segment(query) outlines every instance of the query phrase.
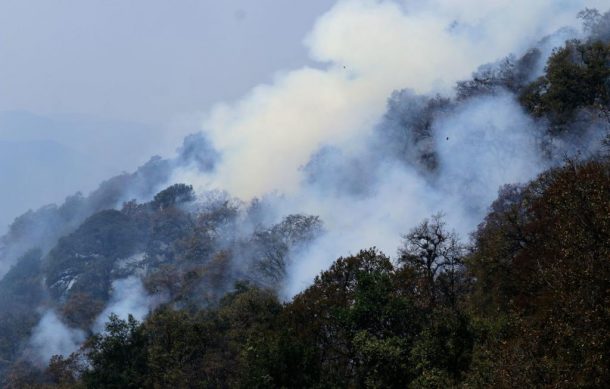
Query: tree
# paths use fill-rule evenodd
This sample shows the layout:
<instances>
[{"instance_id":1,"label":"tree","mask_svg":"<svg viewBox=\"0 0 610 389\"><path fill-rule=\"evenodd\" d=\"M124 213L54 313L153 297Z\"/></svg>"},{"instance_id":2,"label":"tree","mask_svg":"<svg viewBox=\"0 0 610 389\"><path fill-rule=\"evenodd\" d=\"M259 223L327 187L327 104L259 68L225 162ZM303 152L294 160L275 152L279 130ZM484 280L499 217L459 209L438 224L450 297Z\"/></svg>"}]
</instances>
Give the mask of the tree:
<instances>
[{"instance_id":1,"label":"tree","mask_svg":"<svg viewBox=\"0 0 610 389\"><path fill-rule=\"evenodd\" d=\"M192 315L185 311L177 311L170 308L162 308L151 315L143 325L142 331L147 340L147 366L146 387L157 388L174 387L178 388L187 387L197 388L202 387L220 387L227 378L227 371L233 367L231 358L217 359L224 357L221 351L226 343L214 314L206 314Z\"/></svg>"},{"instance_id":2,"label":"tree","mask_svg":"<svg viewBox=\"0 0 610 389\"><path fill-rule=\"evenodd\" d=\"M174 206L193 201L196 198L192 187L193 186L179 183L168 187L155 195L152 205L155 209L163 209Z\"/></svg>"},{"instance_id":3,"label":"tree","mask_svg":"<svg viewBox=\"0 0 610 389\"><path fill-rule=\"evenodd\" d=\"M434 172L438 165L438 157L435 149L432 129L434 121L449 111L453 107L451 101L438 95L434 97L416 95L413 91L406 90L394 91L388 100L386 113L382 122L376 129L378 147L382 147L385 152L410 167L414 166L426 173ZM361 176L356 177L361 180Z\"/></svg>"},{"instance_id":4,"label":"tree","mask_svg":"<svg viewBox=\"0 0 610 389\"><path fill-rule=\"evenodd\" d=\"M460 81L456 84L457 99L462 100L483 95L493 95L503 91L518 92L529 82L531 73L535 71L536 66L542 54L539 49L535 48L526 52L521 58L517 59L512 55L502 59L495 63L487 64L479 67L470 80Z\"/></svg>"},{"instance_id":5,"label":"tree","mask_svg":"<svg viewBox=\"0 0 610 389\"><path fill-rule=\"evenodd\" d=\"M146 359L147 345L146 339L138 322L130 314L128 320L121 320L113 313L106 324L105 333L93 336L85 347L87 357L91 368L83 373L83 380L87 387L96 388L144 388L148 372Z\"/></svg>"},{"instance_id":6,"label":"tree","mask_svg":"<svg viewBox=\"0 0 610 389\"><path fill-rule=\"evenodd\" d=\"M403 237L403 245L399 250L399 261L405 266L413 268L422 278L422 287L432 306L436 303L439 296L440 286L437 281L442 274L442 281L446 286L446 296L450 301L455 302L463 265L464 247L459 243L456 233L445 230L445 223L442 219L442 214L435 214L430 220L426 219Z\"/></svg>"},{"instance_id":7,"label":"tree","mask_svg":"<svg viewBox=\"0 0 610 389\"><path fill-rule=\"evenodd\" d=\"M316 238L322 231L322 223L318 216L313 216L296 214L287 216L279 223L267 229L256 230L247 249L251 249L255 259L255 268L264 276L263 283L267 285L276 285L284 280L288 266L290 262L290 253L299 249Z\"/></svg>"},{"instance_id":8,"label":"tree","mask_svg":"<svg viewBox=\"0 0 610 389\"><path fill-rule=\"evenodd\" d=\"M582 387L600 387L610 379L608 347L610 343L609 313L610 291L608 284L610 276L610 167L607 162L590 161L581 163L569 162L562 167L544 173L526 186L516 189L514 194L500 199L475 235L474 250L466 262L475 282L470 304L482 333L478 350L477 365L486 359L488 380L486 385L501 386L542 386L557 387L567 384Z\"/></svg>"},{"instance_id":9,"label":"tree","mask_svg":"<svg viewBox=\"0 0 610 389\"><path fill-rule=\"evenodd\" d=\"M405 387L412 378L412 371L408 359L408 349L419 330L421 315L409 292L413 289L402 271L397 279L392 263L386 256L374 249L360 251L357 255L338 259L329 270L322 272L315 280L313 285L295 297L293 301L286 309L283 316L290 331L292 342L300 353L302 370L300 382L310 386L341 387L376 385L387 387Z\"/></svg>"},{"instance_id":10,"label":"tree","mask_svg":"<svg viewBox=\"0 0 610 389\"><path fill-rule=\"evenodd\" d=\"M83 382L79 378L86 369L83 356L78 352L76 352L67 357L56 355L52 357L46 370L45 371L45 375L50 384L48 386L49 388L62 389L67 389L84 388ZM44 388L47 386L41 386Z\"/></svg>"},{"instance_id":11,"label":"tree","mask_svg":"<svg viewBox=\"0 0 610 389\"><path fill-rule=\"evenodd\" d=\"M610 11L602 14L596 9L586 8L577 15L582 21L583 29L588 35L589 41L597 41L608 42L610 39Z\"/></svg>"},{"instance_id":12,"label":"tree","mask_svg":"<svg viewBox=\"0 0 610 389\"><path fill-rule=\"evenodd\" d=\"M584 43L575 40L567 42L563 48L556 49L548 60L545 75L536 80L523 89L520 98L523 105L533 114L537 116L545 116L550 120L556 131L565 129L565 125L573 119L577 113L585 109L589 109L608 114L608 106L610 102L610 85L608 81L610 74L610 45L597 41Z\"/></svg>"}]
</instances>

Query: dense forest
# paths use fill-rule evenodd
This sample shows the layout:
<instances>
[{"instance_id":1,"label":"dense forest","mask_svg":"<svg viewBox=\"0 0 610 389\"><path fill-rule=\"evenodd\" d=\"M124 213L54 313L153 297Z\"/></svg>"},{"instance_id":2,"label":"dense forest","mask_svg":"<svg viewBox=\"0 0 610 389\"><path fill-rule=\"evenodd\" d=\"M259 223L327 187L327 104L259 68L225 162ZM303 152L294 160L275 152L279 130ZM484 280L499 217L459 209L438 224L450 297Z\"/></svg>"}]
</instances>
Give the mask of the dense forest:
<instances>
[{"instance_id":1,"label":"dense forest","mask_svg":"<svg viewBox=\"0 0 610 389\"><path fill-rule=\"evenodd\" d=\"M174 183L158 191L159 183L167 183L175 166L196 165L201 172L211 171L219 157L203 135L188 136L175 159L153 158L136 172L109 179L88 196L74 195L59 206L48 206L18 217L0 243L0 257L7 270L0 282L0 386L8 388L58 388L391 387L401 388L500 387L606 387L610 380L610 15L587 9L581 13L587 37L565 41L544 58L545 40L519 57L511 56L478 69L471 79L457 83L454 97L421 96L404 89L391 95L383 122L374 132L369 148L435 182L441 165L433 123L456 113L476 99L508 95L535 125L538 152L548 167L529 182L501 185L494 203L484 205L484 217L470 236L459 236L441 212L411 223L395 253L369 247L337 259L294 297L283 294L290 267L298 255L327 232L326 220L314 214L277 214L272 197L244 202L218 190L198 194L189 183ZM360 198L367 196L366 170L372 165L368 155L344 162L333 149L321 149L302 170L309 184ZM343 177L330 182L323 170L330 163Z\"/></svg>"}]
</instances>

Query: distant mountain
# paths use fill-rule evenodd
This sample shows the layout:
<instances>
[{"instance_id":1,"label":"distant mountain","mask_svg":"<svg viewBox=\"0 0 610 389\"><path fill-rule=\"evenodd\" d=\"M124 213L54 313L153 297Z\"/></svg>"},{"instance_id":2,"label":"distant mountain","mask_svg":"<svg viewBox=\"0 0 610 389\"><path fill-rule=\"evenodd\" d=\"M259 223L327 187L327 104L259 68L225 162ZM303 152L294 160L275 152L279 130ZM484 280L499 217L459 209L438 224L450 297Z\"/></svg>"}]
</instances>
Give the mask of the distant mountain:
<instances>
[{"instance_id":1,"label":"distant mountain","mask_svg":"<svg viewBox=\"0 0 610 389\"><path fill-rule=\"evenodd\" d=\"M0 141L0 164L3 168L0 172L0 181L3 187L11 189L0 192L0 231L4 232L6 227L12 222L14 218L26 210L37 208L42 204L62 201L67 195L77 191L94 187L99 181L110 169L85 155L54 141Z\"/></svg>"},{"instance_id":2,"label":"distant mountain","mask_svg":"<svg viewBox=\"0 0 610 389\"><path fill-rule=\"evenodd\" d=\"M154 151L152 129L140 124L116 121L102 120L82 115L65 115L43 116L24 111L0 112L0 182L3 187L11 187L10 191L4 190L0 195L0 233L4 233L15 217L31 208L36 208L44 204L60 202L67 196L79 191L86 192L93 190L99 182L115 175L126 169L131 170L142 164Z\"/></svg>"}]
</instances>

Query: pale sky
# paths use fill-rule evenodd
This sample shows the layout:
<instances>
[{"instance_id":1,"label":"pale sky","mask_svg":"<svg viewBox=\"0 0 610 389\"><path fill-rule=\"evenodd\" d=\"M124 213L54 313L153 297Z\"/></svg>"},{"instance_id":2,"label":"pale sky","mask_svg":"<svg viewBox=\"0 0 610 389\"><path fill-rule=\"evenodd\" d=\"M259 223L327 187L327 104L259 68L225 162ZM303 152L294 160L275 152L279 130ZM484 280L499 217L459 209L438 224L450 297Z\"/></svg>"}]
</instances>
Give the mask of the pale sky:
<instances>
[{"instance_id":1,"label":"pale sky","mask_svg":"<svg viewBox=\"0 0 610 389\"><path fill-rule=\"evenodd\" d=\"M69 113L88 114L98 117L134 121L155 125L165 124L176 115L207 109L212 102L237 98L253 86L270 79L275 71L303 65L308 58L301 41L318 16L332 6L334 0L177 0L0 0L0 110L27 110L38 114Z\"/></svg>"},{"instance_id":2,"label":"pale sky","mask_svg":"<svg viewBox=\"0 0 610 389\"><path fill-rule=\"evenodd\" d=\"M131 171L155 154L170 155L177 146L183 135L201 130L198 121L191 119L208 110L217 102L237 99L257 84L271 82L276 72L309 64L307 50L302 41L318 17L334 5L332 0L0 0L0 185L0 235L16 216L51 202L60 202L68 195L78 191L88 193L102 180L124 171Z\"/></svg>"}]
</instances>

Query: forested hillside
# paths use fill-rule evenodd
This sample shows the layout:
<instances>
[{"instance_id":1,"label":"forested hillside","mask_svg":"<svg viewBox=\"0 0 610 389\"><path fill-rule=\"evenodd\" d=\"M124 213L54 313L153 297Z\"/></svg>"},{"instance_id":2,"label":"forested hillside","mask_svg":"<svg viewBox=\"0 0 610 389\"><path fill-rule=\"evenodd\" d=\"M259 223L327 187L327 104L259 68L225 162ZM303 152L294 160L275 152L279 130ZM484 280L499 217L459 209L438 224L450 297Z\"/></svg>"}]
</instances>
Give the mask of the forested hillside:
<instances>
[{"instance_id":1,"label":"forested hillside","mask_svg":"<svg viewBox=\"0 0 610 389\"><path fill-rule=\"evenodd\" d=\"M351 154L338 148L322 146L301 169L306 194L293 200L277 192L245 202L219 190L196 191L190 182L174 183L175 172L185 167L207 175L222 158L204 135L188 136L174 159L153 158L134 173L111 178L88 196L74 195L63 204L47 206L18 217L0 243L0 386L8 388L364 387L427 388L468 387L606 387L610 379L610 16L590 9L581 13L585 34L548 50L553 37L547 37L518 57L513 55L479 68L470 79L457 83L454 96L425 96L403 89L389 97L386 114L366 139L366 150ZM382 227L373 213L392 220L393 209L425 207L429 202L459 209L450 220L444 208L422 220L408 220L398 247L391 253L356 241L361 251L348 252L318 273L312 283L302 284L298 274L303 265L316 266L315 258L331 255L329 247ZM388 202L385 192L401 179L406 183L398 188L422 187L428 197L378 207L348 226L324 217L339 199L361 208ZM306 203L328 199L323 215L294 211L293 203ZM533 178L526 182L496 182L515 171L525 171ZM479 223L472 231L451 224L472 218ZM498 154L514 157L509 165L488 157ZM492 186L497 194L490 204L485 188Z\"/></svg>"},{"instance_id":2,"label":"forested hillside","mask_svg":"<svg viewBox=\"0 0 610 389\"><path fill-rule=\"evenodd\" d=\"M198 264L197 258L181 258L146 281L149 288L167 288L171 301L158 306L143 322L111 316L103 332L90 337L80 351L65 357L54 356L45 370L33 375L30 367L17 363L8 374L8 386L41 385L45 387L304 387L603 387L608 380L610 333L608 280L610 276L610 163L602 161L572 162L547 172L526 185L505 186L468 246L456 239L439 216L433 216L406 234L395 263L374 247L340 259L315 279L314 284L285 304L271 289L245 275L231 287L227 283L227 258L220 253ZM66 320L81 326L91 320L92 304L78 305L75 291L63 307ZM102 280L90 280L86 297L103 296ZM224 286L227 294L210 296ZM270 262L257 263L267 270Z\"/></svg>"}]
</instances>

